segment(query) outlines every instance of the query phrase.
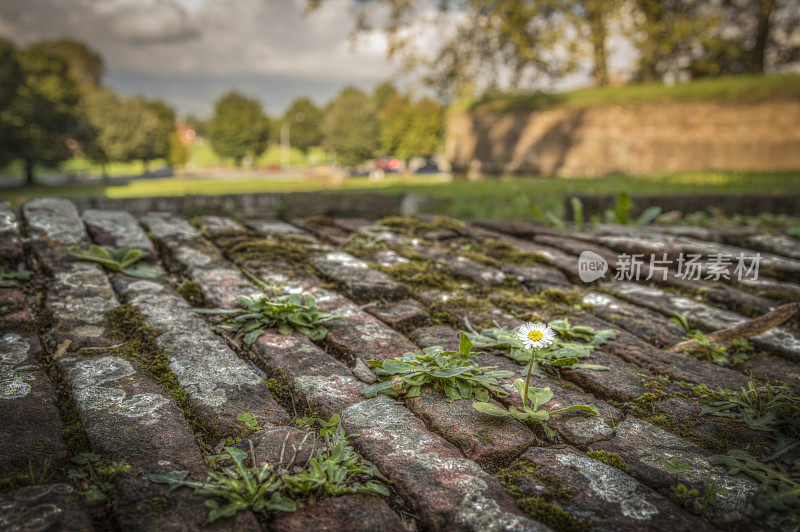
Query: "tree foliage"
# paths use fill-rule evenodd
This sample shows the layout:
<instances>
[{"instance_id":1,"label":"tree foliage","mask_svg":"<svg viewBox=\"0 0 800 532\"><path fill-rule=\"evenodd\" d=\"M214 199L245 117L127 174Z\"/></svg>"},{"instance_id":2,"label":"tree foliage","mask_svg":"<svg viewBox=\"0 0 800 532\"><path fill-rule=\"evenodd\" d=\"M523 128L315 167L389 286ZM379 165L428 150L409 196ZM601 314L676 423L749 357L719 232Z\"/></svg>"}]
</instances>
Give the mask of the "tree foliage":
<instances>
[{"instance_id":1,"label":"tree foliage","mask_svg":"<svg viewBox=\"0 0 800 532\"><path fill-rule=\"evenodd\" d=\"M97 89L85 95L83 105L85 114L93 133L93 140L86 145L86 154L92 159L100 163L106 163L110 161L128 161L151 158L155 145L163 131L158 117L149 105L142 98L121 98L109 89Z\"/></svg>"},{"instance_id":2,"label":"tree foliage","mask_svg":"<svg viewBox=\"0 0 800 532\"><path fill-rule=\"evenodd\" d=\"M432 156L440 146L443 127L443 119L441 106L437 101L427 98L413 102L409 95L395 93L386 100L379 114L380 122L381 151L386 155L393 155L405 160L417 156L426 158Z\"/></svg>"},{"instance_id":3,"label":"tree foliage","mask_svg":"<svg viewBox=\"0 0 800 532\"><path fill-rule=\"evenodd\" d=\"M214 113L207 125L209 138L214 149L220 156L232 158L239 166L246 155L254 158L264 151L269 135L270 123L263 111L260 103L255 99L249 98L235 91L231 91L217 100L215 104Z\"/></svg>"},{"instance_id":4,"label":"tree foliage","mask_svg":"<svg viewBox=\"0 0 800 532\"><path fill-rule=\"evenodd\" d=\"M355 32L369 31L380 25L389 37L388 56L400 61L406 70L421 72L424 80L446 98L476 95L500 89L510 90L551 88L553 83L580 69L586 71L588 63L596 86L610 82L607 40L614 31L627 37L639 53L634 79L645 81L663 80L667 77L684 77L774 70L800 60L800 11L795 0L714 0L707 2L692 0L441 0L433 10L430 3L423 0L375 0L356 3ZM438 50L420 46L413 36L424 26L441 34ZM308 0L312 10L325 0ZM432 11L438 15L427 16Z\"/></svg>"},{"instance_id":5,"label":"tree foliage","mask_svg":"<svg viewBox=\"0 0 800 532\"><path fill-rule=\"evenodd\" d=\"M67 64L60 58L47 51L33 47L23 51L16 51L7 43L2 46L0 57L10 70L0 75L3 86L0 90L0 94L7 102L0 110L0 122L3 134L0 140L0 159L19 158L25 163L27 182L32 183L35 164L53 166L69 158L76 146L74 135L79 132L79 123L76 112L79 95L76 85L69 75Z\"/></svg>"},{"instance_id":6,"label":"tree foliage","mask_svg":"<svg viewBox=\"0 0 800 532\"><path fill-rule=\"evenodd\" d=\"M100 86L105 72L105 66L101 55L82 42L69 39L57 39L40 41L33 44L29 50L46 53L59 58L66 63L69 75L80 88L96 88Z\"/></svg>"},{"instance_id":7,"label":"tree foliage","mask_svg":"<svg viewBox=\"0 0 800 532\"><path fill-rule=\"evenodd\" d=\"M321 109L310 99L306 97L302 97L294 100L290 105L282 117L281 122L289 124L290 128L290 145L305 151L312 147L321 145L322 139L322 133L320 128L323 114Z\"/></svg>"},{"instance_id":8,"label":"tree foliage","mask_svg":"<svg viewBox=\"0 0 800 532\"><path fill-rule=\"evenodd\" d=\"M374 156L379 147L379 131L378 114L372 99L361 90L350 87L342 90L335 99L330 102L325 112L325 116L322 122L322 129L325 147L335 152L338 161L345 166L353 166L364 160Z\"/></svg>"}]
</instances>

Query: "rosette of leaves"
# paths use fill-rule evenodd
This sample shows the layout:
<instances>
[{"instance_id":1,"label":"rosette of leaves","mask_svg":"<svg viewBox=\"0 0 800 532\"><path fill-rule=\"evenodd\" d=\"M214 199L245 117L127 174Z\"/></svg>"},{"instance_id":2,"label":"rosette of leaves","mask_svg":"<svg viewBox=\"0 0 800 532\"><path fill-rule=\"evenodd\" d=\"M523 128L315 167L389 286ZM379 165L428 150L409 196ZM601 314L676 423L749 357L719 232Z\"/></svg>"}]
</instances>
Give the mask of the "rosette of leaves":
<instances>
[{"instance_id":1,"label":"rosette of leaves","mask_svg":"<svg viewBox=\"0 0 800 532\"><path fill-rule=\"evenodd\" d=\"M376 479L386 483L390 483L372 463L361 458L353 449L349 441L356 435L347 435L340 424L340 415L335 415L328 421L305 418L298 420L298 424L313 427L318 423L320 425L319 434L325 445L316 455L309 460L308 465L284 477L288 489L297 495L328 496L334 496L350 493L374 493L389 496L391 491L384 485L371 479Z\"/></svg>"},{"instance_id":2,"label":"rosette of leaves","mask_svg":"<svg viewBox=\"0 0 800 532\"><path fill-rule=\"evenodd\" d=\"M551 439L555 436L555 432L547 423L552 415L574 411L586 413L597 416L599 410L593 405L575 405L549 410L542 407L554 397L552 390L548 387L543 388L529 387L527 405L520 410L513 406L506 408L498 404L485 401L474 402L473 407L480 412L497 417L512 417L523 422L530 422L539 424L547 437ZM514 381L514 386L522 399L524 393L525 383L521 378Z\"/></svg>"},{"instance_id":3,"label":"rosette of leaves","mask_svg":"<svg viewBox=\"0 0 800 532\"><path fill-rule=\"evenodd\" d=\"M210 510L208 521L212 522L220 518L229 517L242 510L251 509L256 512L271 511L295 511L296 502L283 494L286 484L282 477L270 464L264 463L256 467L246 467L244 463L247 458L246 452L234 447L225 447L225 452L232 462L233 466L210 472L205 480L198 481L187 478L188 471L175 471L164 474L154 474L149 477L152 482L168 484L172 490L182 487L193 488L197 494L211 495L225 501L222 505L216 499L209 499L204 502Z\"/></svg>"},{"instance_id":4,"label":"rosette of leaves","mask_svg":"<svg viewBox=\"0 0 800 532\"><path fill-rule=\"evenodd\" d=\"M679 383L692 392L703 405L700 414L727 418L747 425L750 429L764 432L772 446L766 458L760 459L743 450L731 450L728 454L712 456L711 463L726 467L730 473L745 473L759 481L761 486L751 503L761 512L780 511L797 511L800 507L800 462L796 456L796 450L800 445L800 397L787 385L757 384L752 378L747 386L737 391L725 389L711 389L705 384L690 384L683 382Z\"/></svg>"},{"instance_id":5,"label":"rosette of leaves","mask_svg":"<svg viewBox=\"0 0 800 532\"><path fill-rule=\"evenodd\" d=\"M498 379L513 377L513 371L494 370L495 366L480 366L472 360L472 343L463 331L460 335L458 351L449 351L437 346L430 347L423 350L407 353L398 358L381 361L373 360L368 361L379 381L362 391L362 395L368 398L373 397L380 393L393 397L404 395L408 397L418 397L423 385L432 385L434 389L442 389L450 402L459 399L469 399L473 396L482 401L488 401L490 393L502 398L508 395L498 384Z\"/></svg>"},{"instance_id":6,"label":"rosette of leaves","mask_svg":"<svg viewBox=\"0 0 800 532\"><path fill-rule=\"evenodd\" d=\"M73 246L69 251L71 255L84 260L94 262L99 264L109 271L120 272L130 276L144 278L155 278L163 275L164 271L159 268L139 262L149 254L142 250L134 248L124 248L118 249L93 245L87 251Z\"/></svg>"},{"instance_id":7,"label":"rosette of leaves","mask_svg":"<svg viewBox=\"0 0 800 532\"><path fill-rule=\"evenodd\" d=\"M230 466L209 473L204 481L190 480L186 471L175 471L164 474L149 475L150 481L168 484L172 490L182 487L193 488L196 493L214 496L204 502L210 510L208 522L233 515L239 511L249 509L256 512L280 511L291 512L297 508L297 501L306 501L349 493L373 493L389 496L390 492L384 483L389 482L372 463L361 458L352 448L350 441L356 435L347 435L341 426L339 415L334 415L329 421L313 418L303 418L297 423L312 428L319 424L318 434L321 447L307 464L276 467L268 463L246 466L248 453L236 447L225 447L225 454L212 457L215 463L230 462ZM255 464L255 454L251 457L251 463Z\"/></svg>"},{"instance_id":8,"label":"rosette of leaves","mask_svg":"<svg viewBox=\"0 0 800 532\"><path fill-rule=\"evenodd\" d=\"M281 334L290 334L297 331L316 341L326 338L327 330L322 324L338 317L332 314L320 312L313 296L309 294L297 294L269 297L263 294L253 296L242 296L238 298L239 308L231 309L195 309L197 313L225 316L224 324L217 329L243 334L243 341L250 345L269 328L277 327Z\"/></svg>"},{"instance_id":9,"label":"rosette of leaves","mask_svg":"<svg viewBox=\"0 0 800 532\"><path fill-rule=\"evenodd\" d=\"M22 281L26 281L30 279L33 274L31 271L23 270L17 271L9 269L5 264L0 264L0 287L9 287L20 286Z\"/></svg>"},{"instance_id":10,"label":"rosette of leaves","mask_svg":"<svg viewBox=\"0 0 800 532\"><path fill-rule=\"evenodd\" d=\"M521 365L529 364L531 356L535 357L532 374L541 378L546 378L545 368L549 367L583 368L597 370L609 370L606 366L579 362L591 356L594 350L616 336L616 332L610 329L599 331L587 326L573 325L566 319L552 320L548 325L559 334L549 347L535 350L533 354L517 337L514 331L501 328L487 329L479 333L473 331L468 334L476 349L499 352Z\"/></svg>"}]
</instances>

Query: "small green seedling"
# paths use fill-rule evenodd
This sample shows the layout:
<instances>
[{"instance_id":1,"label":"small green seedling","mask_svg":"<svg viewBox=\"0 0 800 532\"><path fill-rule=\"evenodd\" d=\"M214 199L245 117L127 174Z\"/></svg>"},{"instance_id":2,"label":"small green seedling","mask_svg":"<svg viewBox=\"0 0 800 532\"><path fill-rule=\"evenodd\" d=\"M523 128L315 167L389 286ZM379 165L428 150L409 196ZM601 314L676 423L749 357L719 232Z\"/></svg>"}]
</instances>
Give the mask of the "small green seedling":
<instances>
[{"instance_id":1,"label":"small green seedling","mask_svg":"<svg viewBox=\"0 0 800 532\"><path fill-rule=\"evenodd\" d=\"M120 474L130 472L132 466L116 462L106 463L102 461L100 455L88 452L84 452L71 457L70 461L81 467L69 469L68 477L78 485L78 490L89 504L99 503L107 500L109 493L114 490L113 479Z\"/></svg>"},{"instance_id":2,"label":"small green seedling","mask_svg":"<svg viewBox=\"0 0 800 532\"><path fill-rule=\"evenodd\" d=\"M5 264L0 264L0 287L11 287L20 286L22 281L26 281L30 279L34 272L23 270L17 271L9 269Z\"/></svg>"},{"instance_id":3,"label":"small green seedling","mask_svg":"<svg viewBox=\"0 0 800 532\"><path fill-rule=\"evenodd\" d=\"M306 464L295 464L294 458L284 467L282 459L279 467L266 463L255 465L255 453L249 457L254 465L249 467L244 464L249 454L236 447L229 446L225 448L225 454L214 457L212 463L217 464L222 461L230 461L233 465L209 473L204 481L189 480L187 471L175 471L164 474L154 474L149 477L152 482L168 484L173 490L182 487L193 488L196 493L213 496L204 503L210 510L208 521L212 522L247 509L257 512L294 511L300 502L310 502L325 497L353 493L371 493L389 496L390 492L386 485L390 482L368 461L361 458L350 445L350 441L356 435L347 435L341 425L340 417L336 414L328 421L315 418L302 418L297 424L312 429L319 425L318 433L322 446Z\"/></svg>"},{"instance_id":4,"label":"small green seedling","mask_svg":"<svg viewBox=\"0 0 800 532\"><path fill-rule=\"evenodd\" d=\"M600 414L594 405L576 405L550 410L541 408L553 399L554 394L549 387L542 388L528 387L528 401L522 401L524 406L522 411L513 406L506 408L498 404L485 401L474 402L473 407L477 410L486 414L499 417L511 417L524 422L534 422L539 424L548 438L553 439L556 432L546 423L552 415L573 411L581 412L596 416ZM514 385L522 400L524 393L525 383L521 378L514 381Z\"/></svg>"},{"instance_id":5,"label":"small green seedling","mask_svg":"<svg viewBox=\"0 0 800 532\"><path fill-rule=\"evenodd\" d=\"M401 357L382 361L374 360L368 361L380 381L361 392L367 399L381 393L394 397L404 395L409 398L419 396L423 385L432 385L434 389L442 389L450 402L459 399L469 399L474 396L480 400L488 401L490 392L502 398L508 395L498 384L498 378L508 378L514 376L514 372L498 370L493 372L494 366L481 367L472 360L472 343L462 331L458 351L449 351L437 346L429 347L421 351L406 353Z\"/></svg>"},{"instance_id":6,"label":"small green seedling","mask_svg":"<svg viewBox=\"0 0 800 532\"><path fill-rule=\"evenodd\" d=\"M159 268L138 262L147 256L147 252L133 248L127 248L116 249L109 247L102 247L94 245L87 250L83 250L77 247L72 247L69 251L71 255L84 260L99 263L106 269L110 271L123 273L134 277L147 278L155 278L164 274L164 271Z\"/></svg>"},{"instance_id":7,"label":"small green seedling","mask_svg":"<svg viewBox=\"0 0 800 532\"><path fill-rule=\"evenodd\" d=\"M242 413L237 416L237 420L243 421L247 429L254 432L262 430L257 421L251 414L247 413Z\"/></svg>"},{"instance_id":8,"label":"small green seedling","mask_svg":"<svg viewBox=\"0 0 800 532\"><path fill-rule=\"evenodd\" d=\"M249 346L270 327L277 327L282 335L297 331L315 341L324 339L328 330L322 324L338 317L332 314L320 312L313 296L309 294L294 294L278 296L271 298L263 294L253 296L242 296L238 298L239 308L233 309L195 309L197 313L226 316L225 321L218 329L243 335L243 341Z\"/></svg>"}]
</instances>

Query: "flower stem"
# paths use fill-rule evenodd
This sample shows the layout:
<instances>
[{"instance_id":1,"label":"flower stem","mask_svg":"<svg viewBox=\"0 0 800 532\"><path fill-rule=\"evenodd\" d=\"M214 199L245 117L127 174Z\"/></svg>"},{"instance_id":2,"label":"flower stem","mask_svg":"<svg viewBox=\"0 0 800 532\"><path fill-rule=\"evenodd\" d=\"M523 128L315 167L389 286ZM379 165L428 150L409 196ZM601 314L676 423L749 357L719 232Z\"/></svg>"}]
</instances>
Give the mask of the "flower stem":
<instances>
[{"instance_id":1,"label":"flower stem","mask_svg":"<svg viewBox=\"0 0 800 532\"><path fill-rule=\"evenodd\" d=\"M527 406L528 396L529 382L532 371L532 367L534 363L535 348L532 348L531 358L527 372L526 378L525 380L524 391L522 399L523 410Z\"/></svg>"}]
</instances>

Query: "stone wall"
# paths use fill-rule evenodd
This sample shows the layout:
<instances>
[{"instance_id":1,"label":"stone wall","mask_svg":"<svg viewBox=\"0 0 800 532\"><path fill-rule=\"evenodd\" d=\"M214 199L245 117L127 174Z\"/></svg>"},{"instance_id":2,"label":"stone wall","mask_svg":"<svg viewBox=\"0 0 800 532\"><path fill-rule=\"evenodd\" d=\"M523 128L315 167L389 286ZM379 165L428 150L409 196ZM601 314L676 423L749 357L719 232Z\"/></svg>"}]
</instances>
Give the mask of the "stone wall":
<instances>
[{"instance_id":1,"label":"stone wall","mask_svg":"<svg viewBox=\"0 0 800 532\"><path fill-rule=\"evenodd\" d=\"M494 111L480 108L450 115L447 124L445 154L455 171L487 174L500 173L525 173L574 177L587 177L613 173L643 174L711 170L759 170L780 171L800 168L800 101L735 104L700 102L670 102L585 108L564 107L546 110L522 110Z\"/></svg>"},{"instance_id":2,"label":"stone wall","mask_svg":"<svg viewBox=\"0 0 800 532\"><path fill-rule=\"evenodd\" d=\"M109 198L97 197L73 198L73 202L80 211L88 209L113 210L124 210L136 214L142 214L152 211L164 211L187 215L216 214L282 219L316 215L339 216L355 216L370 219L376 219L391 215L415 213L417 201L405 194L351 192L345 193L323 192L298 192L294 193L261 193L218 195L194 195L134 198Z\"/></svg>"}]
</instances>

